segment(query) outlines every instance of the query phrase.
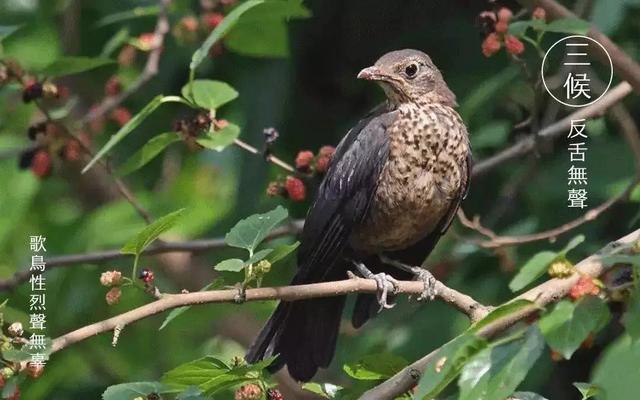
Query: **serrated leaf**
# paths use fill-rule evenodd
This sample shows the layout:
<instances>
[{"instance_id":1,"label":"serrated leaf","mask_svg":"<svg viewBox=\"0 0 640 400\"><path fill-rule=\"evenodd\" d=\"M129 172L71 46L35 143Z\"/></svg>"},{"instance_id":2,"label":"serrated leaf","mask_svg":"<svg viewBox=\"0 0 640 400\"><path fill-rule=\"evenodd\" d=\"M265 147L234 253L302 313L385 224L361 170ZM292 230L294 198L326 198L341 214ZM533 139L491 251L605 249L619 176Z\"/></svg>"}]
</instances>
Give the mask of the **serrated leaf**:
<instances>
[{"instance_id":1,"label":"serrated leaf","mask_svg":"<svg viewBox=\"0 0 640 400\"><path fill-rule=\"evenodd\" d=\"M219 131L209 132L206 137L200 138L196 140L196 142L206 148L220 152L230 145L234 143L235 139L239 136L240 128L236 125L231 123Z\"/></svg>"},{"instance_id":2,"label":"serrated leaf","mask_svg":"<svg viewBox=\"0 0 640 400\"><path fill-rule=\"evenodd\" d=\"M141 110L136 114L110 138L107 142L98 152L87 165L83 168L82 173L86 173L90 168L116 145L137 127L162 104L170 102L179 103L190 105L185 99L177 96L166 96L158 95L153 99Z\"/></svg>"},{"instance_id":3,"label":"serrated leaf","mask_svg":"<svg viewBox=\"0 0 640 400\"><path fill-rule=\"evenodd\" d=\"M182 215L185 209L183 208L162 217L158 219L151 224L147 226L121 248L120 252L124 254L132 254L137 255L141 254L143 250L163 233L172 228L177 222Z\"/></svg>"},{"instance_id":4,"label":"serrated leaf","mask_svg":"<svg viewBox=\"0 0 640 400\"><path fill-rule=\"evenodd\" d=\"M238 272L244 269L246 265L244 261L240 259L228 259L222 261L214 266L214 270L221 271Z\"/></svg>"},{"instance_id":5,"label":"serrated leaf","mask_svg":"<svg viewBox=\"0 0 640 400\"><path fill-rule=\"evenodd\" d=\"M108 387L102 395L102 400L131 400L140 397L146 398L150 394L154 393L159 394L167 392L167 386L157 382L132 382L130 383L126 383L115 385Z\"/></svg>"},{"instance_id":6,"label":"serrated leaf","mask_svg":"<svg viewBox=\"0 0 640 400\"><path fill-rule=\"evenodd\" d=\"M591 24L584 20L577 18L561 18L553 21L546 25L547 26L543 29L547 32L551 32L573 34L584 35L588 33L591 28Z\"/></svg>"},{"instance_id":7,"label":"serrated leaf","mask_svg":"<svg viewBox=\"0 0 640 400\"><path fill-rule=\"evenodd\" d=\"M60 57L41 71L44 74L49 77L57 77L75 74L91 70L105 65L114 64L115 61L107 58L97 57L99 58L83 57Z\"/></svg>"},{"instance_id":8,"label":"serrated leaf","mask_svg":"<svg viewBox=\"0 0 640 400\"><path fill-rule=\"evenodd\" d=\"M213 45L228 33L228 32L238 21L243 14L250 9L265 2L262 0L249 0L242 3L229 12L222 21L209 35L205 40L199 49L194 52L190 63L190 81L191 81L197 68L208 56L210 50Z\"/></svg>"},{"instance_id":9,"label":"serrated leaf","mask_svg":"<svg viewBox=\"0 0 640 400\"><path fill-rule=\"evenodd\" d=\"M130 10L115 13L107 15L97 21L95 24L96 27L101 27L120 22L142 17L156 16L161 10L161 6L153 5L155 6L136 7Z\"/></svg>"},{"instance_id":10,"label":"serrated leaf","mask_svg":"<svg viewBox=\"0 0 640 400\"><path fill-rule=\"evenodd\" d=\"M351 377L358 380L377 380L389 378L405 367L408 363L404 358L388 353L368 354L355 363L351 363L343 365L343 370Z\"/></svg>"},{"instance_id":11,"label":"serrated leaf","mask_svg":"<svg viewBox=\"0 0 640 400\"><path fill-rule=\"evenodd\" d=\"M508 302L494 309L485 317L481 320L476 322L469 328L469 332L473 333L477 332L486 326L496 321L521 310L535 305L536 304L528 300L522 299L517 300Z\"/></svg>"},{"instance_id":12,"label":"serrated leaf","mask_svg":"<svg viewBox=\"0 0 640 400\"><path fill-rule=\"evenodd\" d=\"M581 394L582 395L582 399L580 400L587 400L599 394L600 391L598 387L590 383L574 382L573 384L578 390Z\"/></svg>"},{"instance_id":13,"label":"serrated leaf","mask_svg":"<svg viewBox=\"0 0 640 400\"><path fill-rule=\"evenodd\" d=\"M240 221L229 231L225 237L225 241L229 246L247 249L251 254L273 229L288 217L288 211L279 205L273 210L263 214L256 214Z\"/></svg>"},{"instance_id":14,"label":"serrated leaf","mask_svg":"<svg viewBox=\"0 0 640 400\"><path fill-rule=\"evenodd\" d=\"M538 323L548 345L555 351L559 352L565 359L570 359L572 354L577 350L588 335L597 331L605 325L610 316L608 308L602 300L594 296L585 296L575 303L566 300L559 302L551 312L543 316Z\"/></svg>"},{"instance_id":15,"label":"serrated leaf","mask_svg":"<svg viewBox=\"0 0 640 400\"><path fill-rule=\"evenodd\" d=\"M266 258L272 265L279 261L283 259L298 248L301 242L297 241L294 243L289 245L285 244L277 246Z\"/></svg>"},{"instance_id":16,"label":"serrated leaf","mask_svg":"<svg viewBox=\"0 0 640 400\"><path fill-rule=\"evenodd\" d=\"M545 273L548 267L557 257L558 253L550 251L544 251L534 255L532 258L530 258L514 277L509 284L509 288L514 292L522 289L534 281Z\"/></svg>"},{"instance_id":17,"label":"serrated leaf","mask_svg":"<svg viewBox=\"0 0 640 400\"><path fill-rule=\"evenodd\" d=\"M191 84L192 93L188 84L181 89L182 96L200 107L205 109L214 110L238 97L238 93L235 89L225 82L213 80L194 80Z\"/></svg>"},{"instance_id":18,"label":"serrated leaf","mask_svg":"<svg viewBox=\"0 0 640 400\"><path fill-rule=\"evenodd\" d=\"M481 351L468 362L462 370L458 384L460 391L459 400L502 400L513 393L516 388L520 384L544 349L544 341L537 327L532 325L522 336L502 344L491 346Z\"/></svg>"},{"instance_id":19,"label":"serrated leaf","mask_svg":"<svg viewBox=\"0 0 640 400\"><path fill-rule=\"evenodd\" d=\"M176 318L191 308L191 306L183 306L174 309L169 313L161 325L159 331L163 329ZM199 290L200 292L209 290L210 289L221 288L224 281L221 277L213 282L205 286Z\"/></svg>"},{"instance_id":20,"label":"serrated leaf","mask_svg":"<svg viewBox=\"0 0 640 400\"><path fill-rule=\"evenodd\" d=\"M177 133L173 132L166 132L156 136L151 139L141 148L128 159L118 170L118 175L123 176L131 173L144 166L164 150L169 145L177 141L181 140Z\"/></svg>"},{"instance_id":21,"label":"serrated leaf","mask_svg":"<svg viewBox=\"0 0 640 400\"><path fill-rule=\"evenodd\" d=\"M443 346L426 366L415 392L415 397L419 399L436 397L443 390L459 375L466 362L480 351L487 346L487 342L483 339L468 333L459 336Z\"/></svg>"}]
</instances>

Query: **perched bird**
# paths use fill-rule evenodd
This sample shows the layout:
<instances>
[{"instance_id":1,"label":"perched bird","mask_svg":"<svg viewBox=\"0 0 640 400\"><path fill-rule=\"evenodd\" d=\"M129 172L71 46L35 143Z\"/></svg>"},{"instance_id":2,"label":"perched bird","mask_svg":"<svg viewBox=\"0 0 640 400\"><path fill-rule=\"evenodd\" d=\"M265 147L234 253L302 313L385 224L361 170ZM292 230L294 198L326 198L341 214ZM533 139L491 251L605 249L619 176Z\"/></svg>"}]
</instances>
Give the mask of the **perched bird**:
<instances>
[{"instance_id":1,"label":"perched bird","mask_svg":"<svg viewBox=\"0 0 640 400\"><path fill-rule=\"evenodd\" d=\"M359 294L355 303L352 322L357 329L383 307L391 308L387 301L387 287L396 279L409 279L415 275L425 282L425 296L433 298L433 277L420 266L450 224L468 190L471 165L471 154L467 131L461 118L455 110L456 100L439 71L425 53L415 50L400 50L385 54L373 66L363 69L357 78L378 82L388 99L353 127L338 145L330 166L305 221L298 258L298 271L290 284L295 285L344 279L348 271L355 269L365 277L377 279L379 294ZM346 296L280 303L246 354L247 362L254 363L269 356L277 356L268 369L275 371L286 365L291 376L298 381L309 381L320 367L327 368L333 357Z\"/></svg>"}]
</instances>

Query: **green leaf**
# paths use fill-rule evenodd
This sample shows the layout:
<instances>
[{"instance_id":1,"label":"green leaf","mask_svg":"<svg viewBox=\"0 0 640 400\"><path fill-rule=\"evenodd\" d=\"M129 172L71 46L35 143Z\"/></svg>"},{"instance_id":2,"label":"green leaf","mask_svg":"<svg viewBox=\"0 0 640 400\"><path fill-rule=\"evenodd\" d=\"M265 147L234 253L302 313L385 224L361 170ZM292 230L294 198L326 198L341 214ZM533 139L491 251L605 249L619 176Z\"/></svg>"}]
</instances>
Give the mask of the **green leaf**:
<instances>
[{"instance_id":1,"label":"green leaf","mask_svg":"<svg viewBox=\"0 0 640 400\"><path fill-rule=\"evenodd\" d=\"M471 333L476 333L483 328L488 325L507 316L529 307L536 306L533 302L523 299L519 299L501 305L494 309L485 317L471 326L468 331Z\"/></svg>"},{"instance_id":2,"label":"green leaf","mask_svg":"<svg viewBox=\"0 0 640 400\"><path fill-rule=\"evenodd\" d=\"M585 236L583 235L578 235L570 240L568 244L558 253L561 255L565 255L570 251L577 247L577 246L585 241Z\"/></svg>"},{"instance_id":3,"label":"green leaf","mask_svg":"<svg viewBox=\"0 0 640 400\"><path fill-rule=\"evenodd\" d=\"M312 382L307 382L302 385L302 389L316 394L324 398L331 399L335 398L336 394L342 389L342 387L329 383L325 383L321 384Z\"/></svg>"},{"instance_id":4,"label":"green leaf","mask_svg":"<svg viewBox=\"0 0 640 400\"><path fill-rule=\"evenodd\" d=\"M599 394L600 391L598 387L590 383L588 383L574 382L573 384L578 390L581 394L582 395L582 399L580 400L587 400Z\"/></svg>"},{"instance_id":5,"label":"green leaf","mask_svg":"<svg viewBox=\"0 0 640 400\"><path fill-rule=\"evenodd\" d=\"M266 258L272 265L284 258L299 247L300 243L298 240L294 243L289 245L285 244L277 246Z\"/></svg>"},{"instance_id":6,"label":"green leaf","mask_svg":"<svg viewBox=\"0 0 640 400\"><path fill-rule=\"evenodd\" d=\"M472 148L475 150L479 150L496 147L506 143L509 134L511 130L511 123L507 121L501 120L499 121L493 121L483 126L471 136Z\"/></svg>"},{"instance_id":7,"label":"green leaf","mask_svg":"<svg viewBox=\"0 0 640 400\"><path fill-rule=\"evenodd\" d=\"M132 382L130 383L126 383L115 385L108 387L102 395L102 400L131 400L140 397L146 398L150 394L154 393L159 394L167 392L167 387L159 382Z\"/></svg>"},{"instance_id":8,"label":"green leaf","mask_svg":"<svg viewBox=\"0 0 640 400\"><path fill-rule=\"evenodd\" d=\"M509 288L513 291L519 291L544 274L551 263L556 259L558 254L556 252L548 251L544 251L534 255L532 258L530 258L514 277L509 284Z\"/></svg>"},{"instance_id":9,"label":"green leaf","mask_svg":"<svg viewBox=\"0 0 640 400\"><path fill-rule=\"evenodd\" d=\"M358 380L377 380L389 378L394 375L409 364L404 358L388 353L379 353L377 354L370 354L365 356L357 362L343 365L343 370L351 377Z\"/></svg>"},{"instance_id":10,"label":"green leaf","mask_svg":"<svg viewBox=\"0 0 640 400\"><path fill-rule=\"evenodd\" d=\"M595 332L603 327L609 319L609 310L605 303L597 297L593 296L585 296L575 303L565 300L558 303L552 311L541 318L538 324L549 346L555 351L559 352L565 359L570 359L572 354L579 348L581 344L590 334Z\"/></svg>"},{"instance_id":11,"label":"green leaf","mask_svg":"<svg viewBox=\"0 0 640 400\"><path fill-rule=\"evenodd\" d=\"M459 400L502 400L512 394L525 377L544 349L544 343L541 335L537 327L531 326L521 336L502 344L491 346L483 350L471 359L464 367L461 373L458 385L460 389L460 395Z\"/></svg>"},{"instance_id":12,"label":"green leaf","mask_svg":"<svg viewBox=\"0 0 640 400\"><path fill-rule=\"evenodd\" d=\"M113 52L128 41L130 37L129 29L125 27L117 31L105 44L100 54L101 57L110 57Z\"/></svg>"},{"instance_id":13,"label":"green leaf","mask_svg":"<svg viewBox=\"0 0 640 400\"><path fill-rule=\"evenodd\" d=\"M220 24L213 30L205 40L199 49L196 50L192 56L190 64L190 82L192 82L196 69L207 57L212 46L219 40L228 33L228 32L238 21L243 14L250 9L260 4L264 3L264 0L248 0L235 7L231 12L227 14Z\"/></svg>"},{"instance_id":14,"label":"green leaf","mask_svg":"<svg viewBox=\"0 0 640 400\"><path fill-rule=\"evenodd\" d=\"M175 389L184 390L190 387L195 386L207 394L211 395L239 384L249 381L255 381L256 372L263 371L275 358L266 359L258 363L251 365L245 365L232 368L220 360L214 357L208 356L182 365L164 374L162 378L163 383Z\"/></svg>"},{"instance_id":15,"label":"green leaf","mask_svg":"<svg viewBox=\"0 0 640 400\"><path fill-rule=\"evenodd\" d=\"M209 132L206 137L200 138L195 141L199 144L206 148L220 152L230 145L233 144L239 135L241 129L236 125L231 123L219 131Z\"/></svg>"},{"instance_id":16,"label":"green leaf","mask_svg":"<svg viewBox=\"0 0 640 400\"><path fill-rule=\"evenodd\" d=\"M425 367L424 372L419 382L415 392L415 397L419 399L426 398L433 398L446 388L446 386L458 376L466 362L480 351L487 346L487 342L483 339L468 333L464 333L443 346Z\"/></svg>"},{"instance_id":17,"label":"green leaf","mask_svg":"<svg viewBox=\"0 0 640 400\"><path fill-rule=\"evenodd\" d=\"M565 33L570 34L586 35L591 28L591 24L584 20L577 18L564 18L560 19L557 19L549 23L544 29L547 32Z\"/></svg>"},{"instance_id":18,"label":"green leaf","mask_svg":"<svg viewBox=\"0 0 640 400\"><path fill-rule=\"evenodd\" d=\"M640 287L636 286L628 302L627 309L624 315L622 320L627 332L634 341L640 339Z\"/></svg>"},{"instance_id":19,"label":"green leaf","mask_svg":"<svg viewBox=\"0 0 640 400\"><path fill-rule=\"evenodd\" d=\"M180 97L176 96L166 96L158 95L147 104L142 110L132 117L130 121L120 128L119 131L112 135L105 145L100 150L87 165L83 168L82 173L88 171L91 167L130 133L136 128L151 114L162 104L170 102L181 103L190 105L187 101Z\"/></svg>"},{"instance_id":20,"label":"green leaf","mask_svg":"<svg viewBox=\"0 0 640 400\"><path fill-rule=\"evenodd\" d=\"M2 358L7 361L12 362L24 362L30 360L32 357L31 353L26 351L13 348L6 350L2 351Z\"/></svg>"},{"instance_id":21,"label":"green leaf","mask_svg":"<svg viewBox=\"0 0 640 400\"><path fill-rule=\"evenodd\" d=\"M159 329L160 330L164 329L166 326L176 318L192 307L190 306L183 306L174 309L169 313L161 325ZM220 288L225 280L220 278L205 286L199 290L200 292L209 290L210 289Z\"/></svg>"},{"instance_id":22,"label":"green leaf","mask_svg":"<svg viewBox=\"0 0 640 400\"><path fill-rule=\"evenodd\" d=\"M240 259L228 259L221 262L214 266L214 269L218 271L223 271L238 272L244 269L246 265L244 261Z\"/></svg>"},{"instance_id":23,"label":"green leaf","mask_svg":"<svg viewBox=\"0 0 640 400\"><path fill-rule=\"evenodd\" d=\"M238 97L238 93L235 89L225 82L212 80L195 80L191 83L192 95L190 90L189 84L185 85L181 90L182 96L202 108L214 110Z\"/></svg>"},{"instance_id":24,"label":"green leaf","mask_svg":"<svg viewBox=\"0 0 640 400\"><path fill-rule=\"evenodd\" d=\"M604 351L594 369L592 383L601 389L604 395L601 397L611 400L627 400L636 399L640 390L640 362L640 341L634 341L627 335L623 335L607 347Z\"/></svg>"},{"instance_id":25,"label":"green leaf","mask_svg":"<svg viewBox=\"0 0 640 400\"><path fill-rule=\"evenodd\" d=\"M172 228L177 222L182 215L185 209L183 208L162 217L158 219L151 224L147 226L121 248L120 252L124 254L132 254L137 255L141 254L143 250L163 233Z\"/></svg>"},{"instance_id":26,"label":"green leaf","mask_svg":"<svg viewBox=\"0 0 640 400\"><path fill-rule=\"evenodd\" d=\"M91 70L105 65L114 64L116 61L106 58L99 57L95 58L87 57L61 57L56 60L43 69L41 72L49 77L56 77L70 75L79 73Z\"/></svg>"},{"instance_id":27,"label":"green leaf","mask_svg":"<svg viewBox=\"0 0 640 400\"><path fill-rule=\"evenodd\" d=\"M135 153L118 169L117 173L120 177L126 175L144 166L164 150L169 145L180 140L180 136L174 132L166 132L156 136L151 139L140 149Z\"/></svg>"},{"instance_id":28,"label":"green leaf","mask_svg":"<svg viewBox=\"0 0 640 400\"><path fill-rule=\"evenodd\" d=\"M288 211L279 205L273 210L263 214L256 214L240 221L229 231L225 237L225 241L229 246L247 249L252 254L256 248L266 237L273 229L288 217Z\"/></svg>"},{"instance_id":29,"label":"green leaf","mask_svg":"<svg viewBox=\"0 0 640 400\"><path fill-rule=\"evenodd\" d=\"M98 20L95 24L96 27L101 27L120 22L136 18L154 16L158 15L161 10L161 6L153 5L155 6L137 7L130 10L114 13L106 16Z\"/></svg>"},{"instance_id":30,"label":"green leaf","mask_svg":"<svg viewBox=\"0 0 640 400\"><path fill-rule=\"evenodd\" d=\"M262 249L262 250L255 252L250 258L250 259L245 262L245 266L246 265L254 264L266 258L273 250L274 249Z\"/></svg>"}]
</instances>

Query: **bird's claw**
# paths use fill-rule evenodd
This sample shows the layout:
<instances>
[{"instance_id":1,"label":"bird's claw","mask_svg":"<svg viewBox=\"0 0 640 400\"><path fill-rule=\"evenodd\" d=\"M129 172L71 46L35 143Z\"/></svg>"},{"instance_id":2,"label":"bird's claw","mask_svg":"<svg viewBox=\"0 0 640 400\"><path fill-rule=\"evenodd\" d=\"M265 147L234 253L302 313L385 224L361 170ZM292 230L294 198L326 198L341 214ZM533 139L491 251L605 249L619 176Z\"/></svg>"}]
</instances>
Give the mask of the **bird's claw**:
<instances>
[{"instance_id":1,"label":"bird's claw","mask_svg":"<svg viewBox=\"0 0 640 400\"><path fill-rule=\"evenodd\" d=\"M379 304L380 305L379 312L385 309L390 309L396 306L396 303L387 303L389 291L394 295L398 293L399 288L398 281L389 275L384 273L379 273L372 276L371 278L375 280L377 288L376 296Z\"/></svg>"},{"instance_id":2,"label":"bird's claw","mask_svg":"<svg viewBox=\"0 0 640 400\"><path fill-rule=\"evenodd\" d=\"M420 280L424 285L423 291L417 299L417 301L433 300L437 294L436 286L437 280L429 271L419 267L415 267L411 269L417 279L415 280Z\"/></svg>"}]
</instances>

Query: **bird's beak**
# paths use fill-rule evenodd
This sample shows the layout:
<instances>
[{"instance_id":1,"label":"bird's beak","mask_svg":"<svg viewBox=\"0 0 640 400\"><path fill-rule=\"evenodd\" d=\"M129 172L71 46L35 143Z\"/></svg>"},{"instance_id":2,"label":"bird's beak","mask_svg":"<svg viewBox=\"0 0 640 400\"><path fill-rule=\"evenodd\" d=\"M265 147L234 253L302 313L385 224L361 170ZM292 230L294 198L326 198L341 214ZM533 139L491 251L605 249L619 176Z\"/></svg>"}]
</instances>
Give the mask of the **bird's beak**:
<instances>
[{"instance_id":1,"label":"bird's beak","mask_svg":"<svg viewBox=\"0 0 640 400\"><path fill-rule=\"evenodd\" d=\"M380 80L384 79L384 74L382 74L379 68L375 66L371 66L363 69L358 73L357 77L358 79L371 80Z\"/></svg>"}]
</instances>

